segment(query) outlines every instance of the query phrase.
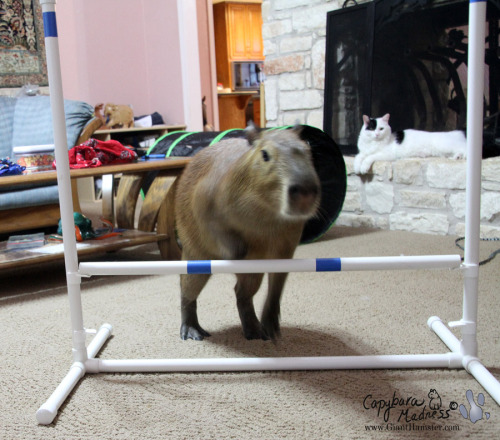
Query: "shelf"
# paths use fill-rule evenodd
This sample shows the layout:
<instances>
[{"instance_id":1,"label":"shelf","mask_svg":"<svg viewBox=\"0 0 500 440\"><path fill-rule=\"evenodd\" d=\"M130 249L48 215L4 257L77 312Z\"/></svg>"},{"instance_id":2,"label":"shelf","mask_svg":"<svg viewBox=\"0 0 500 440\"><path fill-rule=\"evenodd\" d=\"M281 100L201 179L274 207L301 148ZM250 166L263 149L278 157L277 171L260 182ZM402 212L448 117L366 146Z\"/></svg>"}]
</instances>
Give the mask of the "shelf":
<instances>
[{"instance_id":1,"label":"shelf","mask_svg":"<svg viewBox=\"0 0 500 440\"><path fill-rule=\"evenodd\" d=\"M167 238L166 234L158 234L154 232L146 232L135 230L127 230L120 236L115 236L100 240L88 240L77 244L78 257L95 254L115 251L127 247L158 242ZM37 263L43 263L60 260L64 258L64 251L62 243L50 243L38 248L15 250L6 250L6 242L0 242L0 270L10 269L28 266Z\"/></svg>"},{"instance_id":2,"label":"shelf","mask_svg":"<svg viewBox=\"0 0 500 440\"><path fill-rule=\"evenodd\" d=\"M134 163L102 166L93 168L70 170L71 179L119 174L124 182L120 185L116 199L116 223L119 228L126 230L123 235L100 240L89 240L78 244L78 254L82 256L113 251L126 247L157 242L164 260L176 255L177 250L173 231L173 221L171 217L172 191L168 190L189 162L191 158L168 158L158 160L140 160ZM6 250L6 242L0 242L0 270L57 260L65 257L61 244L51 244L39 248L23 250ZM24 175L1 177L0 188L4 185L22 185L28 182L54 182L58 179L55 170ZM134 220L136 205L143 177L150 171L159 171L142 204L138 226L135 230ZM111 200L103 199L103 215L114 223L114 196Z\"/></svg>"},{"instance_id":3,"label":"shelf","mask_svg":"<svg viewBox=\"0 0 500 440\"><path fill-rule=\"evenodd\" d=\"M135 136L140 135L145 137L148 136L156 136L158 137L169 132L176 131L182 131L186 129L186 125L157 125L150 127L140 127L126 128L108 129L104 129L98 130L94 132L92 137L101 140L108 140L116 138L114 137L127 136Z\"/></svg>"}]
</instances>

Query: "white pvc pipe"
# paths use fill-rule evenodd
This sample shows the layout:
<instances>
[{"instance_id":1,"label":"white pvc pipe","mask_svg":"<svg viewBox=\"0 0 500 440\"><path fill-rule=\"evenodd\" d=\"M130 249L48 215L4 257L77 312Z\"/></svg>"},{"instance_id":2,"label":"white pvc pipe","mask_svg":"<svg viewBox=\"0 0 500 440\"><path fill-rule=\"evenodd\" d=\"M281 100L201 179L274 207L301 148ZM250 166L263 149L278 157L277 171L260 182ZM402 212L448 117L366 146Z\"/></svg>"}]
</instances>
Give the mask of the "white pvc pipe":
<instances>
[{"instance_id":1,"label":"white pvc pipe","mask_svg":"<svg viewBox=\"0 0 500 440\"><path fill-rule=\"evenodd\" d=\"M66 376L47 401L38 410L36 416L38 422L42 424L49 424L54 420L58 409L85 373L84 362L88 360L85 342L85 331L83 325L83 318L80 287L80 278L77 274L78 270L78 260L73 215L73 206L69 165L63 95L55 10L55 0L40 0L43 15L46 52L54 137L57 179L64 241L64 253L70 310L71 323L73 331L73 357L75 361Z\"/></svg>"},{"instance_id":2,"label":"white pvc pipe","mask_svg":"<svg viewBox=\"0 0 500 440\"><path fill-rule=\"evenodd\" d=\"M89 344L87 350L88 358L92 358L96 356L106 341L108 340L112 333L113 327L109 324L103 324L98 331L95 336Z\"/></svg>"},{"instance_id":3,"label":"white pvc pipe","mask_svg":"<svg viewBox=\"0 0 500 440\"><path fill-rule=\"evenodd\" d=\"M446 353L444 354L390 355L356 356L346 356L259 358L175 359L143 359L115 360L91 359L87 362L87 369L89 373L176 372L217 372L240 371L305 370L356 369L380 369L395 368L399 369L414 368L462 368L462 356L457 353Z\"/></svg>"},{"instance_id":4,"label":"white pvc pipe","mask_svg":"<svg viewBox=\"0 0 500 440\"><path fill-rule=\"evenodd\" d=\"M217 260L195 261L164 261L142 262L80 262L80 275L84 276L99 275L153 275L203 273L272 273L295 272L319 272L342 271L429 269L446 269L459 268L461 263L461 257L457 255L432 255L428 256L339 258L300 259L266 260Z\"/></svg>"},{"instance_id":5,"label":"white pvc pipe","mask_svg":"<svg viewBox=\"0 0 500 440\"><path fill-rule=\"evenodd\" d=\"M71 321L73 330L73 348L74 360L78 362L85 362L87 355L84 338L80 336L84 330L80 286L80 279L78 275L78 259L74 227L72 194L71 185L64 106L57 28L55 9L56 0L40 0L43 15L48 75L50 90L50 99L52 111L57 177L63 234L64 238L63 245L69 297Z\"/></svg>"},{"instance_id":6,"label":"white pvc pipe","mask_svg":"<svg viewBox=\"0 0 500 440\"><path fill-rule=\"evenodd\" d=\"M401 270L424 269L444 269L459 268L461 263L461 259L460 255L429 255L425 256L406 256L384 257L371 257L341 258L341 271L384 270Z\"/></svg>"},{"instance_id":7,"label":"white pvc pipe","mask_svg":"<svg viewBox=\"0 0 500 440\"><path fill-rule=\"evenodd\" d=\"M467 104L467 150L466 197L466 234L464 264L478 264L479 258L480 217L481 197L481 169L482 159L483 125L484 67L485 45L486 0L482 1L471 1L469 8L468 55L467 86L468 95Z\"/></svg>"},{"instance_id":8,"label":"white pvc pipe","mask_svg":"<svg viewBox=\"0 0 500 440\"><path fill-rule=\"evenodd\" d=\"M500 405L500 384L477 359L477 345L476 330L478 302L479 254L482 150L483 130L484 57L485 49L485 29L487 0L469 2L468 70L467 131L467 162L466 185L466 219L464 264L465 270L463 303L462 332L462 339L461 350L464 355L464 366Z\"/></svg>"},{"instance_id":9,"label":"white pvc pipe","mask_svg":"<svg viewBox=\"0 0 500 440\"><path fill-rule=\"evenodd\" d=\"M437 334L437 335L446 345L452 352L459 353L461 352L461 345L460 341L450 330L442 321L439 317L433 316L428 319L428 324L429 328Z\"/></svg>"},{"instance_id":10,"label":"white pvc pipe","mask_svg":"<svg viewBox=\"0 0 500 440\"><path fill-rule=\"evenodd\" d=\"M56 21L55 16L55 0L40 0L43 13L48 76L50 88L50 99L52 114L55 150L55 154L57 166L56 170L61 211L63 234L65 238L64 243L66 267L68 271L76 272L78 267L76 240L74 230L72 193L71 192L71 180L69 172L69 163L63 94Z\"/></svg>"},{"instance_id":11,"label":"white pvc pipe","mask_svg":"<svg viewBox=\"0 0 500 440\"><path fill-rule=\"evenodd\" d=\"M57 414L57 411L81 378L85 375L85 366L79 362L74 362L69 371L69 372L49 398L37 411L36 416L38 423L46 425L52 423Z\"/></svg>"},{"instance_id":12,"label":"white pvc pipe","mask_svg":"<svg viewBox=\"0 0 500 440\"><path fill-rule=\"evenodd\" d=\"M465 369L474 376L474 377L483 387L500 406L500 384L496 378L491 374L477 358L467 359L470 358L466 356L463 361Z\"/></svg>"},{"instance_id":13,"label":"white pvc pipe","mask_svg":"<svg viewBox=\"0 0 500 440\"><path fill-rule=\"evenodd\" d=\"M37 411L36 416L38 423L46 425L52 423L57 414L59 408L77 384L84 376L86 372L86 367L84 363L80 362L74 362L66 376L49 398ZM88 352L88 358L94 358L110 336L112 331L112 326L108 324L103 324L87 348Z\"/></svg>"},{"instance_id":14,"label":"white pvc pipe","mask_svg":"<svg viewBox=\"0 0 500 440\"><path fill-rule=\"evenodd\" d=\"M481 193L481 177L483 126L484 61L485 53L485 33L486 11L487 1L471 1L469 7L468 58L468 79L467 86L468 90L467 109L467 158L466 191L465 242L464 265L465 269L463 302L462 353L468 355L477 357L477 347L476 330L478 299L478 281Z\"/></svg>"}]
</instances>

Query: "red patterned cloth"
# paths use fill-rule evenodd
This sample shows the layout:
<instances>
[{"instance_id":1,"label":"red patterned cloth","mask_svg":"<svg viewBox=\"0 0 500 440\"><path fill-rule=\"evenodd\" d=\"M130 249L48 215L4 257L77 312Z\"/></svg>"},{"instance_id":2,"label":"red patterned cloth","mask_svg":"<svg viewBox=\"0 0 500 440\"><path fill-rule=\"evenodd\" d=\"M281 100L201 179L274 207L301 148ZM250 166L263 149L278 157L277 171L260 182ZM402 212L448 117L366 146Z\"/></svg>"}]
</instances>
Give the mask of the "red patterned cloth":
<instances>
[{"instance_id":1,"label":"red patterned cloth","mask_svg":"<svg viewBox=\"0 0 500 440\"><path fill-rule=\"evenodd\" d=\"M96 167L103 165L119 164L132 162L136 160L138 156L133 150L124 146L116 140L102 141L92 138L84 143L74 147L68 151L70 168L74 169ZM53 166L55 169L56 165L54 160Z\"/></svg>"}]
</instances>

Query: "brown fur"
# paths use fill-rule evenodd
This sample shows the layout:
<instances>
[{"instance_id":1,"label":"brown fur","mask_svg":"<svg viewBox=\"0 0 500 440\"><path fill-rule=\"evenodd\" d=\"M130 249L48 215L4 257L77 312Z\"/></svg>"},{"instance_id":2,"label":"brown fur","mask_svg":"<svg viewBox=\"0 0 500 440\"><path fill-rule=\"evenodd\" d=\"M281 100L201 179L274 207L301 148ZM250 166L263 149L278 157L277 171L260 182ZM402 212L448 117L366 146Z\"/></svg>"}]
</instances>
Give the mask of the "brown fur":
<instances>
[{"instance_id":1,"label":"brown fur","mask_svg":"<svg viewBox=\"0 0 500 440\"><path fill-rule=\"evenodd\" d=\"M107 103L104 108L104 117L109 118L107 121L107 127L110 128L120 127L129 128L134 126L134 122L133 111L129 106L125 105L118 105Z\"/></svg>"},{"instance_id":2,"label":"brown fur","mask_svg":"<svg viewBox=\"0 0 500 440\"><path fill-rule=\"evenodd\" d=\"M292 258L300 239L305 222L314 215L319 204L320 183L313 166L308 145L302 141L295 130L269 130L258 136L255 130L248 130L253 146L244 139L229 139L204 149L193 158L180 179L176 195L176 224L183 250L182 255L183 260L241 259L281 259ZM269 290L262 317L262 325L257 319L253 304L253 297L260 286L264 274L238 274L235 288L238 308L245 336L249 339L274 339L279 333L279 312L281 293L287 276L286 274L269 274ZM196 299L211 275L181 275L181 307L182 315L181 338L202 339L209 334L199 325L196 310Z\"/></svg>"}]
</instances>

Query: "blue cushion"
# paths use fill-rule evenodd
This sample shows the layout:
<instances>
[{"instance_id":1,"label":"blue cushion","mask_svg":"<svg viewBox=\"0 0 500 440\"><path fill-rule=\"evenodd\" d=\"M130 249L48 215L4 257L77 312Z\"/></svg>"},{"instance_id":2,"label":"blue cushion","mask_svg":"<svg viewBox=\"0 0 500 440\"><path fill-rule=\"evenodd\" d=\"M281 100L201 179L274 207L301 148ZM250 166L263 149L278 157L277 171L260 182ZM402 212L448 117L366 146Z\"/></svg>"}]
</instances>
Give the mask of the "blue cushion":
<instances>
[{"instance_id":1,"label":"blue cushion","mask_svg":"<svg viewBox=\"0 0 500 440\"><path fill-rule=\"evenodd\" d=\"M58 190L57 185L49 185L46 186L7 192L2 192L0 195L0 210L19 208L30 206L39 206L49 204L54 204L59 203Z\"/></svg>"},{"instance_id":2,"label":"blue cushion","mask_svg":"<svg viewBox=\"0 0 500 440\"><path fill-rule=\"evenodd\" d=\"M16 102L15 98L0 96L0 159L4 159L8 157L12 159L12 141L13 129L14 111Z\"/></svg>"},{"instance_id":3,"label":"blue cushion","mask_svg":"<svg viewBox=\"0 0 500 440\"><path fill-rule=\"evenodd\" d=\"M52 114L49 96L30 97L18 98L15 108L14 117L12 141L12 146L23 146L53 144L54 142L52 122ZM68 149L74 146L85 124L92 118L94 110L89 104L80 101L64 100L64 106L66 121L66 129L68 144Z\"/></svg>"}]
</instances>

